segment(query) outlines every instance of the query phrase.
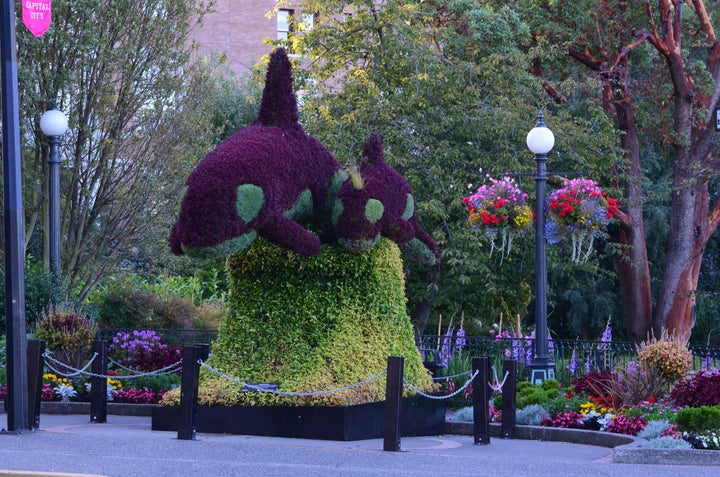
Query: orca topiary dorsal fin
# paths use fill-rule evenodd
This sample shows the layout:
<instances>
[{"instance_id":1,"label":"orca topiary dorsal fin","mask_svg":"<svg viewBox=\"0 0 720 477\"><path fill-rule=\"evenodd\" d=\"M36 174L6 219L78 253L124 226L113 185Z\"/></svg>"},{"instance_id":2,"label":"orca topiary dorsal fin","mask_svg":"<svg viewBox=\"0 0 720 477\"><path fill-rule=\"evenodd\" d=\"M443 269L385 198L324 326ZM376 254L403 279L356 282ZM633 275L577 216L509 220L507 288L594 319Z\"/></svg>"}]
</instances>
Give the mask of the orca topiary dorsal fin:
<instances>
[{"instance_id":1,"label":"orca topiary dorsal fin","mask_svg":"<svg viewBox=\"0 0 720 477\"><path fill-rule=\"evenodd\" d=\"M296 99L293 89L293 83L291 65L285 49L279 48L271 52L260 108L255 123L263 126L292 127L297 127L299 118Z\"/></svg>"}]
</instances>

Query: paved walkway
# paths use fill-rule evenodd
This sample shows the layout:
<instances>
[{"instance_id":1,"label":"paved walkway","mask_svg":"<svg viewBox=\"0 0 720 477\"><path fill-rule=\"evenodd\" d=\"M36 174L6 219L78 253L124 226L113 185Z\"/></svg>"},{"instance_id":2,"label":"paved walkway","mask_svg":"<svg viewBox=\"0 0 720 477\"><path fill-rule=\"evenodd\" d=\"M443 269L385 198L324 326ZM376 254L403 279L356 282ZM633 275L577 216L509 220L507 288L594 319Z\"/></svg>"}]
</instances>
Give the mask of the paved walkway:
<instances>
[{"instance_id":1,"label":"paved walkway","mask_svg":"<svg viewBox=\"0 0 720 477\"><path fill-rule=\"evenodd\" d=\"M401 439L402 452L384 452L382 439L345 442L208 434L198 434L196 441L177 440L174 432L151 431L151 418L110 415L106 424L91 424L87 415L41 415L41 430L22 434L0 434L0 476L88 474L123 477L162 476L280 476L285 477L358 476L453 476L582 476L653 477L670 476L717 477L719 467L612 463L612 449L583 445L540 441L492 439L491 445L474 445L471 436L414 437ZM6 425L6 414L0 416L0 428Z\"/></svg>"}]
</instances>

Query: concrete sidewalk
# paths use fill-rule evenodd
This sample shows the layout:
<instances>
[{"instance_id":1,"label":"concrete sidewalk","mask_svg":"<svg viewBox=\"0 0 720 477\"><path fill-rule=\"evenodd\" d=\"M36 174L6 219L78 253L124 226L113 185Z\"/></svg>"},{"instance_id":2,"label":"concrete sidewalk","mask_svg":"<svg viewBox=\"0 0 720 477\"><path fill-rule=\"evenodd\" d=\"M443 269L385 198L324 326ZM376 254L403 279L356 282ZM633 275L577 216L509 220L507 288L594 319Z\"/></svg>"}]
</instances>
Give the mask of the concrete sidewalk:
<instances>
[{"instance_id":1,"label":"concrete sidewalk","mask_svg":"<svg viewBox=\"0 0 720 477\"><path fill-rule=\"evenodd\" d=\"M586 445L528 440L491 439L491 445L474 445L472 437L463 435L403 438L400 452L384 452L382 439L345 442L208 434L198 434L196 441L178 441L174 432L152 431L150 417L109 415L107 424L91 424L87 415L41 415L41 430L22 434L0 434L0 475L39 475L92 474L112 477L183 475L214 476L397 476L514 476L521 475L544 476L614 476L623 477L672 476L715 477L720 469L714 466L637 464L613 463L613 449ZM3 414L0 418L4 425L7 417Z\"/></svg>"}]
</instances>

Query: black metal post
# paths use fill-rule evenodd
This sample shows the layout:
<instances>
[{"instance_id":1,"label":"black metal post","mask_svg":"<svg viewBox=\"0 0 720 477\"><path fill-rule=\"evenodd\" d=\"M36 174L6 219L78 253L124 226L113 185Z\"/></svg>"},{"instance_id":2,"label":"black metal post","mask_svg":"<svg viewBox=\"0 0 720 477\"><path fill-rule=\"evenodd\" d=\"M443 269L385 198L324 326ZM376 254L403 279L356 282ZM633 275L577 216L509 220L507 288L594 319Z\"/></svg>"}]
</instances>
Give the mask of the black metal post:
<instances>
[{"instance_id":1,"label":"black metal post","mask_svg":"<svg viewBox=\"0 0 720 477\"><path fill-rule=\"evenodd\" d=\"M61 263L60 202L60 163L58 151L60 141L60 137L56 136L48 136L50 153L48 159L49 172L48 187L48 194L49 198L48 203L48 245L50 269L53 277L58 285L61 274Z\"/></svg>"},{"instance_id":2,"label":"black metal post","mask_svg":"<svg viewBox=\"0 0 720 477\"><path fill-rule=\"evenodd\" d=\"M2 23L0 53L2 64L1 75L3 184L4 188L4 241L5 287L6 354L8 392L6 397L7 417L7 431L20 433L30 429L28 402L28 378L25 309L24 268L25 249L22 192L22 173L21 168L17 56L16 57L15 0L1 0L0 18Z\"/></svg>"},{"instance_id":3,"label":"black metal post","mask_svg":"<svg viewBox=\"0 0 720 477\"><path fill-rule=\"evenodd\" d=\"M199 360L207 360L209 353L209 345L184 346L181 386L180 413L180 419L177 438L181 440L195 440L197 431L197 402L199 387L199 379L200 367Z\"/></svg>"},{"instance_id":4,"label":"black metal post","mask_svg":"<svg viewBox=\"0 0 720 477\"><path fill-rule=\"evenodd\" d=\"M44 360L43 355L45 351L45 341L41 340L29 340L27 349L28 359L28 388L29 392L28 399L29 421L32 425L32 430L38 430L40 426L42 384L42 378L44 367Z\"/></svg>"},{"instance_id":5,"label":"black metal post","mask_svg":"<svg viewBox=\"0 0 720 477\"><path fill-rule=\"evenodd\" d=\"M490 391L490 370L491 372L490 358L486 356L484 357L477 357L472 359L472 373L479 371L473 380L472 384L473 388L473 417L474 421L473 430L475 444L490 444L490 423L489 402L491 394Z\"/></svg>"},{"instance_id":6,"label":"black metal post","mask_svg":"<svg viewBox=\"0 0 720 477\"><path fill-rule=\"evenodd\" d=\"M531 372L530 381L534 383L538 383L550 378L554 378L554 364L549 356L547 336L547 274L546 251L545 217L546 184L548 178L546 168L548 157L547 152L535 154L536 169L535 184L536 182L535 231L535 316L536 321L534 345L534 355L529 363L529 367ZM542 128L546 127L543 113L539 112L535 128Z\"/></svg>"},{"instance_id":7,"label":"black metal post","mask_svg":"<svg viewBox=\"0 0 720 477\"><path fill-rule=\"evenodd\" d=\"M384 439L383 450L396 452L400 451L401 441L401 431L400 427L401 407L403 385L404 365L404 357L389 356L387 360L386 389Z\"/></svg>"},{"instance_id":8,"label":"black metal post","mask_svg":"<svg viewBox=\"0 0 720 477\"><path fill-rule=\"evenodd\" d=\"M107 423L107 392L108 380L107 375L108 367L107 344L106 340L95 340L92 344L92 351L96 355L92 363L91 370L92 371L91 384L90 422L95 423Z\"/></svg>"},{"instance_id":9,"label":"black metal post","mask_svg":"<svg viewBox=\"0 0 720 477\"><path fill-rule=\"evenodd\" d=\"M503 377L504 383L502 389L502 407L501 436L506 439L515 439L516 411L516 389L517 367L517 360L511 359L503 361Z\"/></svg>"}]
</instances>

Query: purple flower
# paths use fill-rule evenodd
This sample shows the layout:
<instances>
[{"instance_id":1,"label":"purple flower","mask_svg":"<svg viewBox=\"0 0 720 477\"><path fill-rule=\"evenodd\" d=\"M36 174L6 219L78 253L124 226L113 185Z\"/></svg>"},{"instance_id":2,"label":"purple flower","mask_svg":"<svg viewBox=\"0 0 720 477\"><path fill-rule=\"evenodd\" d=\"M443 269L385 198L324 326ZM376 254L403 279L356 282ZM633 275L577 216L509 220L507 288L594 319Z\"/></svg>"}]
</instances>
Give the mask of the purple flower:
<instances>
[{"instance_id":1,"label":"purple flower","mask_svg":"<svg viewBox=\"0 0 720 477\"><path fill-rule=\"evenodd\" d=\"M578 359L576 350L573 350L573 353L570 362L567 366L567 368L571 376L574 376L577 370L578 363Z\"/></svg>"},{"instance_id":2,"label":"purple flower","mask_svg":"<svg viewBox=\"0 0 720 477\"><path fill-rule=\"evenodd\" d=\"M612 334L612 327L608 324L602 334L600 340L603 343L607 343L611 342Z\"/></svg>"},{"instance_id":3,"label":"purple flower","mask_svg":"<svg viewBox=\"0 0 720 477\"><path fill-rule=\"evenodd\" d=\"M466 336L466 332L462 326L458 329L458 330L456 334L455 345L456 350L461 350L466 346L467 342L465 336Z\"/></svg>"}]
</instances>

